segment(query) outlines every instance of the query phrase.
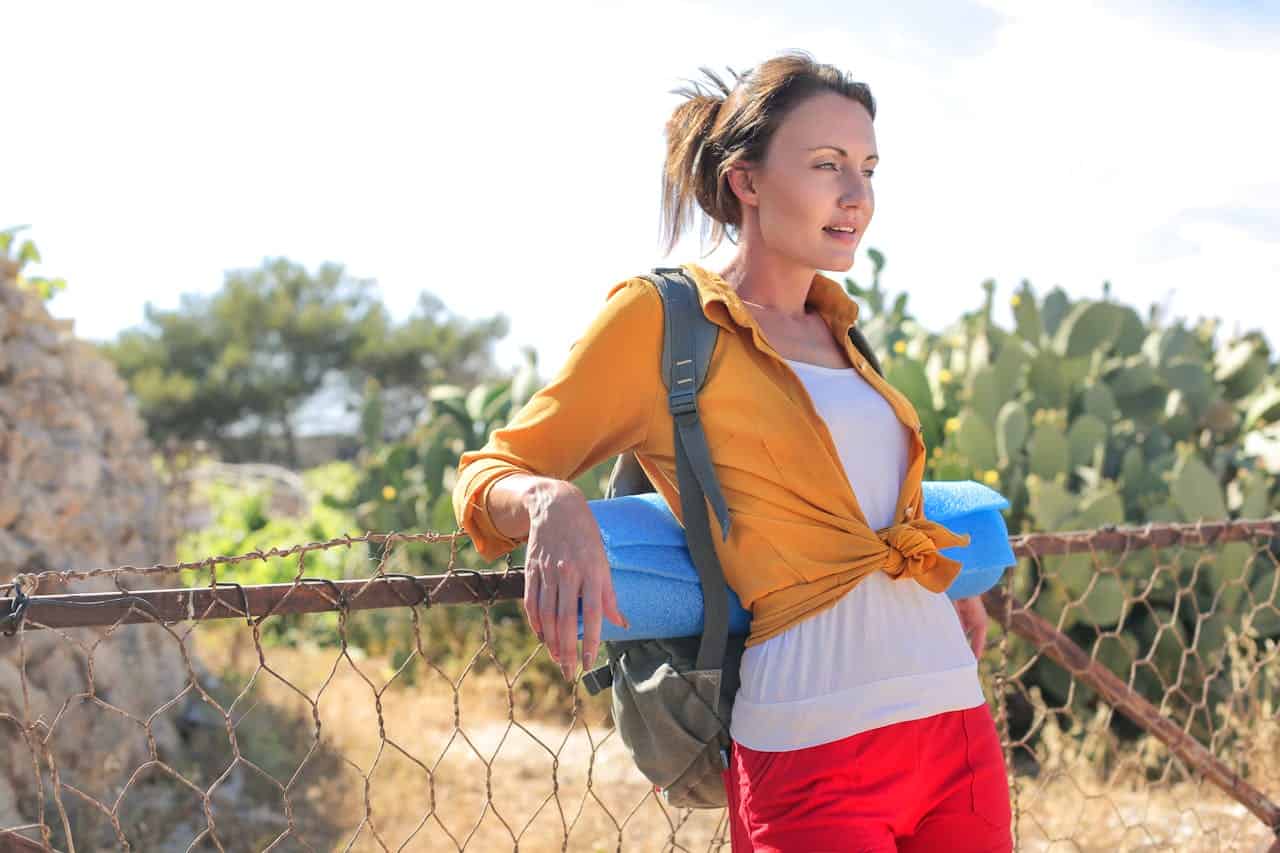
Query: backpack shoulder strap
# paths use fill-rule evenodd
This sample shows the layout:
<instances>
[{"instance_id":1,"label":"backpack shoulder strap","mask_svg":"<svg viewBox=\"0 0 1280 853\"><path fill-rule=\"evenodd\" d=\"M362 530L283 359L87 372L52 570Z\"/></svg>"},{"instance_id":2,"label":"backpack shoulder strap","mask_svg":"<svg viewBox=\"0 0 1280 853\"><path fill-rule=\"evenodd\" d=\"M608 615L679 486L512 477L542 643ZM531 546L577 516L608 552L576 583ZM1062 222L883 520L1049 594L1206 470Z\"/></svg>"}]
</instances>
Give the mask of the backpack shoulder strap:
<instances>
[{"instance_id":1,"label":"backpack shoulder strap","mask_svg":"<svg viewBox=\"0 0 1280 853\"><path fill-rule=\"evenodd\" d=\"M720 329L703 315L695 285L681 268L656 268L652 275L646 276L658 289L664 303L664 331L662 375L668 394L669 409L676 423L675 440L678 461L683 449L700 490L712 504L723 538L727 539L731 521L713 468L695 399L706 380L711 355Z\"/></svg>"},{"instance_id":2,"label":"backpack shoulder strap","mask_svg":"<svg viewBox=\"0 0 1280 853\"><path fill-rule=\"evenodd\" d=\"M714 468L695 400L705 382L720 328L704 316L695 284L682 268L656 268L644 277L658 290L663 306L664 322L661 376L668 393L668 405L674 421L674 445L681 509L687 544L698 573L703 595L704 623L696 664L699 670L721 670L727 649L728 627L728 589L713 544L708 502L715 514L723 538L727 538L732 523ZM621 455L611 475L606 497L643 493L653 490L632 452Z\"/></svg>"},{"instance_id":3,"label":"backpack shoulder strap","mask_svg":"<svg viewBox=\"0 0 1280 853\"><path fill-rule=\"evenodd\" d=\"M732 523L714 470L696 402L697 394L706 378L707 368L718 330L703 314L694 282L679 268L658 268L653 279L663 297L664 317L663 375L668 392L669 409L674 420L674 442L678 484L687 543L702 586L704 623L696 664L697 669L720 671L724 663L728 633L728 590L712 540L708 501L716 514L722 536L726 540Z\"/></svg>"},{"instance_id":4,"label":"backpack shoulder strap","mask_svg":"<svg viewBox=\"0 0 1280 853\"><path fill-rule=\"evenodd\" d=\"M877 373L883 376L883 371L882 367L863 334L856 325L849 328L849 336L853 344L866 359Z\"/></svg>"},{"instance_id":5,"label":"backpack shoulder strap","mask_svg":"<svg viewBox=\"0 0 1280 853\"><path fill-rule=\"evenodd\" d=\"M700 392L706 381L710 362L720 329L702 313L694 285L689 281L687 286L693 289L693 299L671 303L671 287L686 287L687 275L681 267L665 268L660 267L643 276L661 296L664 312L664 338L662 360L659 366L664 387L671 389L675 359L671 355L671 326L670 316L673 311L691 311L689 324L693 338L694 389ZM632 452L626 452L620 455L610 475L605 492L605 498L647 493L655 490ZM674 283L665 279L675 277Z\"/></svg>"}]
</instances>

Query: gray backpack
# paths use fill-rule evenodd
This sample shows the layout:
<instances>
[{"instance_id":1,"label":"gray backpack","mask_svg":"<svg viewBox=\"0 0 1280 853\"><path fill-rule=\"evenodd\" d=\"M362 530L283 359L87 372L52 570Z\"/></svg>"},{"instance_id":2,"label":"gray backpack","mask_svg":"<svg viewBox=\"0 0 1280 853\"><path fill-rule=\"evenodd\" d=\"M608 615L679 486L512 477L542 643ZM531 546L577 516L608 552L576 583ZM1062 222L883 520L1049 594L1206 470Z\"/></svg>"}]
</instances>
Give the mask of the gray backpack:
<instances>
[{"instance_id":1,"label":"gray backpack","mask_svg":"<svg viewBox=\"0 0 1280 853\"><path fill-rule=\"evenodd\" d=\"M659 291L664 307L662 374L675 427L674 442L678 486L688 547L703 590L704 633L688 637L605 642L608 664L583 675L584 686L592 696L612 686L611 709L615 727L638 767L671 806L696 808L721 808L727 804L722 773L728 768L732 704L739 685L739 667L747 635L728 634L728 590L713 546L708 501L715 512L722 536L727 539L731 521L712 464L696 403L720 329L703 315L694 283L678 268L658 268L644 277ZM606 493L608 498L654 491L633 453L624 453L614 466ZM883 371L857 327L850 330L851 340L877 372Z\"/></svg>"}]
</instances>

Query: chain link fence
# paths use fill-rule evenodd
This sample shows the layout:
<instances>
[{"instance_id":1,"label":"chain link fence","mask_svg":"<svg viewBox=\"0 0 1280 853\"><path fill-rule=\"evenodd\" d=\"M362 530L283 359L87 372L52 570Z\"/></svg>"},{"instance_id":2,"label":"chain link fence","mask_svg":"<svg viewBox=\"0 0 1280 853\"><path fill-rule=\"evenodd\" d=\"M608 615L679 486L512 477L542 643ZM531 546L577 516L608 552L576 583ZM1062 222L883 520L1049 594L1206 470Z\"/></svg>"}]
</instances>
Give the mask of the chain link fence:
<instances>
[{"instance_id":1,"label":"chain link fence","mask_svg":"<svg viewBox=\"0 0 1280 853\"><path fill-rule=\"evenodd\" d=\"M368 535L184 564L28 574L0 587L0 747L10 769L0 779L0 849L35 850L729 850L724 812L669 808L635 769L610 724L607 701L565 681L523 623L521 570L474 572L455 567L462 534ZM1275 520L1097 530L1011 537L1018 563L984 599L993 624L979 669L1006 751L1019 850L1280 850L1280 660L1280 597ZM307 554L332 548L360 549L377 565L365 577L336 580L308 576ZM290 583L250 586L235 583L237 563L283 559L297 564ZM407 543L450 550L449 570L441 575L413 576Z\"/></svg>"}]
</instances>

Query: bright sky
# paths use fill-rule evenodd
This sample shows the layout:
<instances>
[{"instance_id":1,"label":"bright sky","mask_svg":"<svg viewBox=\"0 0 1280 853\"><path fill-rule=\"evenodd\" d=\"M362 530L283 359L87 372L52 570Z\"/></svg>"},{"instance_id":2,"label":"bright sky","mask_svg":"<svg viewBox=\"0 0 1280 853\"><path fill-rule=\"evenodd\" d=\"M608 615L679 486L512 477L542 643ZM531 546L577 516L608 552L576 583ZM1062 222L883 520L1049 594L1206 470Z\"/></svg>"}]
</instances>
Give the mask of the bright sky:
<instances>
[{"instance_id":1,"label":"bright sky","mask_svg":"<svg viewBox=\"0 0 1280 853\"><path fill-rule=\"evenodd\" d=\"M1280 8L1265 2L1044 2L924 0L866 3L589 2L431 3L226 2L201 4L26 2L5 9L0 69L5 85L0 227L25 224L47 260L34 271L70 281L51 306L84 336L101 340L142 321L145 302L172 308L181 292L213 292L228 271L280 254L313 267L329 259L378 282L389 306L403 315L426 288L464 316L506 311L513 329L497 354L512 365L524 344L538 348L543 376L555 371L614 283L657 265L699 259L695 234L666 259L659 255L657 230L663 122L679 100L668 92L704 65L742 69L785 49L800 47L868 82L878 102L877 211L850 274L870 283L869 246L886 253L885 286L910 292L909 308L934 331L981 303L981 280L997 279L997 321L1009 325L1008 297L1024 277L1042 294L1057 283L1075 296L1095 297L1109 278L1116 298L1140 308L1165 302L1176 317L1222 316L1228 330L1259 328L1280 347L1280 117L1273 88L1280 77ZM719 270L733 248L699 262Z\"/></svg>"}]
</instances>

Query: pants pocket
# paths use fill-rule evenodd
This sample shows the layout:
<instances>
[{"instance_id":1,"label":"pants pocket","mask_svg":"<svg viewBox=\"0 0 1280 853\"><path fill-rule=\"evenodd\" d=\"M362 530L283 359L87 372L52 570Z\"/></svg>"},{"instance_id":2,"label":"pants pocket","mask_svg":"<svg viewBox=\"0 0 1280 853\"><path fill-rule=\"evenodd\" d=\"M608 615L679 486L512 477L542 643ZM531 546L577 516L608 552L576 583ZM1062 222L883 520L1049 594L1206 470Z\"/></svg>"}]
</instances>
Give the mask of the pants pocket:
<instances>
[{"instance_id":1,"label":"pants pocket","mask_svg":"<svg viewBox=\"0 0 1280 853\"><path fill-rule=\"evenodd\" d=\"M994 827L1008 829L1012 822L1012 812L1002 748L989 707L985 703L962 712L966 743L966 759L970 773L972 811Z\"/></svg>"}]
</instances>

